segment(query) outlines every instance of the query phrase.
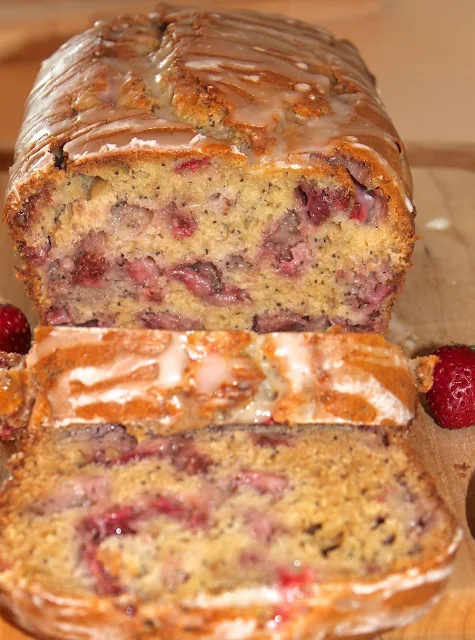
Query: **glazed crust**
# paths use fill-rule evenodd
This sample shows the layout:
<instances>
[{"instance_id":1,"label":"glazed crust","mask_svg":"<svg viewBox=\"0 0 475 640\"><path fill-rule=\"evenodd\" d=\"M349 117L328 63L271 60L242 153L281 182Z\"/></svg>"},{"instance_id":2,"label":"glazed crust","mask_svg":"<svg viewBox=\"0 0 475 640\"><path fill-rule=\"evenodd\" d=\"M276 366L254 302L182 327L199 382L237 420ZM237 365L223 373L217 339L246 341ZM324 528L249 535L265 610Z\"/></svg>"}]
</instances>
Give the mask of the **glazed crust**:
<instances>
[{"instance_id":1,"label":"glazed crust","mask_svg":"<svg viewBox=\"0 0 475 640\"><path fill-rule=\"evenodd\" d=\"M408 268L414 240L411 178L402 143L378 95L373 78L353 45L319 28L297 20L248 12L207 12L159 5L150 16L134 16L100 23L67 43L44 64L29 100L8 187L4 216L18 245L25 241L24 221L28 219L32 205L65 176L109 163L133 164L140 160L188 154L225 157L232 163L259 167L259 171L299 168L306 177L328 176L344 182L357 165L355 178L369 189L379 189L391 202L394 227L405 240L404 256ZM33 266L28 264L22 275L31 296L41 311L41 295ZM396 276L394 297L403 285L404 268ZM390 312L387 308L381 326L386 327Z\"/></svg>"},{"instance_id":2,"label":"glazed crust","mask_svg":"<svg viewBox=\"0 0 475 640\"><path fill-rule=\"evenodd\" d=\"M380 582L320 585L313 594L302 599L302 611L297 622L278 629L256 627L255 622L267 607L251 606L246 608L213 606L212 601L205 607L163 607L159 614L163 630L147 631L145 610L141 615L129 616L114 603L98 597L79 599L46 593L27 583L20 586L13 574L6 572L0 576L0 604L7 618L36 637L51 640L102 640L107 639L124 640L230 640L234 638L254 640L313 640L372 637L376 634L413 622L431 608L440 598L452 570L454 553L461 537L457 535L451 550L430 565L418 569L415 577L402 572L392 574ZM235 635L237 629L245 630L243 635Z\"/></svg>"},{"instance_id":3,"label":"glazed crust","mask_svg":"<svg viewBox=\"0 0 475 640\"><path fill-rule=\"evenodd\" d=\"M19 578L3 558L0 576L0 607L8 619L39 638L55 640L106 640L232 640L332 640L344 638L365 638L410 623L422 615L439 600L452 571L455 553L462 537L460 530L437 493L433 482L422 470L411 449L403 440L395 438L393 445L404 447L411 472L418 472L420 491L436 500L439 515L445 522L444 539L438 540L431 556L424 562L409 561L405 567L377 578L368 576L360 579L321 582L300 593L298 599L299 615L275 626L266 623L282 597L277 586L271 586L263 591L258 589L226 593L214 596L203 594L188 604L143 603L126 598L90 596L76 597L50 592L24 577ZM13 479L1 498L1 528L8 526L10 511L16 509L8 495L22 479L24 456L33 455L37 434L30 434L23 443L24 454L15 457L11 465ZM146 620L154 620L153 630Z\"/></svg>"},{"instance_id":4,"label":"glazed crust","mask_svg":"<svg viewBox=\"0 0 475 640\"><path fill-rule=\"evenodd\" d=\"M251 332L179 332L61 327L51 328L40 327L36 332L34 345L27 359L27 382L22 387L24 398L34 395L36 399L30 423L30 428L112 422L163 434L211 425L242 424L285 424L324 423L405 427L412 421L417 406L417 390L430 387L434 358L424 358L411 361L396 347L377 334L353 334L334 329L321 333L291 333L258 335ZM25 426L28 413L24 411L21 415Z\"/></svg>"}]
</instances>

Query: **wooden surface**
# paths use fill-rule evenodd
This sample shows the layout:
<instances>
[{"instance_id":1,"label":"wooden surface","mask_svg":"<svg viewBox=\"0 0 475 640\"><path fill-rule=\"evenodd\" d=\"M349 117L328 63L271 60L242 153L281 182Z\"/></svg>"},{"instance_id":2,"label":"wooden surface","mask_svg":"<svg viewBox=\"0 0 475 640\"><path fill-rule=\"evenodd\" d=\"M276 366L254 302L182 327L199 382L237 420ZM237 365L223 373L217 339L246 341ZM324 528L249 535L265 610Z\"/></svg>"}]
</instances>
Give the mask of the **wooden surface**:
<instances>
[{"instance_id":1,"label":"wooden surface","mask_svg":"<svg viewBox=\"0 0 475 640\"><path fill-rule=\"evenodd\" d=\"M425 352L439 344L454 341L475 342L475 173L461 168L430 168L418 167L413 170L415 180L418 232L425 238L418 242L414 257L414 266L408 276L406 286L395 307L390 336L410 353ZM441 492L464 529L465 538L458 556L456 569L448 591L439 605L420 621L403 630L384 635L385 640L475 640L475 428L452 432L439 429L421 407L419 415L412 428L410 436L428 469L435 477ZM0 298L5 298L27 310L30 318L34 322L35 316L13 274L12 257L4 229L0 229ZM0 623L0 640L19 640L27 637L5 623ZM450 227L443 231L428 227L434 219L442 219ZM0 177L0 193L3 193L6 177L4 172ZM472 157L466 165L473 167ZM420 157L429 157L427 150Z\"/></svg>"}]
</instances>

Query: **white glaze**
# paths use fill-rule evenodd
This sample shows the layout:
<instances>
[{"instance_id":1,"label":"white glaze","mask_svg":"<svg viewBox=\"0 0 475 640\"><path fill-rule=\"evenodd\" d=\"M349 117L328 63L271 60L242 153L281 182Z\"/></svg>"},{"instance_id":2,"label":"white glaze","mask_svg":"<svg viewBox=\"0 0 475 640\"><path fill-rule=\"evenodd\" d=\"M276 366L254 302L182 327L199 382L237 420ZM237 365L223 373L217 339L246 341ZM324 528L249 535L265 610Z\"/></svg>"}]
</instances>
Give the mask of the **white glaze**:
<instances>
[{"instance_id":1,"label":"white glaze","mask_svg":"<svg viewBox=\"0 0 475 640\"><path fill-rule=\"evenodd\" d=\"M203 12L160 6L144 20L118 19L114 28L108 22L100 22L90 31L75 38L44 64L32 93L14 167L11 174L11 197L20 196L19 189L34 174L47 172L55 164L52 151L59 140L65 143L64 150L70 162L82 162L104 153L113 154L135 149L162 151L195 148L198 134L200 149L217 144L233 153L235 148L254 165L282 162L289 165L291 157L322 152L329 157L340 154L339 143L343 141L353 149L360 143L373 167L382 167L396 184L411 211L412 206L399 175L407 171L406 159L394 154L396 135L370 78L354 46L344 41L338 41L325 30L299 21L247 12ZM182 122L172 101L193 90L195 82L210 92L211 100L226 106L226 119L213 130L204 132ZM256 153L252 136L245 145L232 131L245 127L264 132L269 142L265 150ZM153 108L134 101L135 93L126 86L131 78L143 83L154 102ZM303 109L295 116L293 108L320 95L331 109L330 113ZM354 87L347 93L333 90L332 73ZM171 24L174 38L160 39L160 26ZM177 81L183 72L187 74L184 91ZM143 45L150 46L147 55L142 54Z\"/></svg>"},{"instance_id":2,"label":"white glaze","mask_svg":"<svg viewBox=\"0 0 475 640\"><path fill-rule=\"evenodd\" d=\"M251 637L257 625L256 620L248 620L237 618L236 619L223 622L218 624L213 634L209 640L244 640Z\"/></svg>"},{"instance_id":3,"label":"white glaze","mask_svg":"<svg viewBox=\"0 0 475 640\"><path fill-rule=\"evenodd\" d=\"M199 393L206 394L212 394L222 385L233 381L233 377L232 363L230 359L218 354L212 354L202 359L197 366L196 379L196 387Z\"/></svg>"},{"instance_id":4,"label":"white glaze","mask_svg":"<svg viewBox=\"0 0 475 640\"><path fill-rule=\"evenodd\" d=\"M345 393L362 396L371 405L376 409L380 421L385 420L395 420L399 424L407 424L410 420L412 416L411 411L392 393L379 383L377 379L369 376L365 379L360 380L350 375L343 374L334 379L332 385L333 389L341 393Z\"/></svg>"},{"instance_id":5,"label":"white glaze","mask_svg":"<svg viewBox=\"0 0 475 640\"><path fill-rule=\"evenodd\" d=\"M272 334L272 338L276 346L275 353L276 356L285 360L286 376L290 383L293 392L297 393L312 382L311 357L311 352L305 338L305 334L297 334L283 333L281 334Z\"/></svg>"},{"instance_id":6,"label":"white glaze","mask_svg":"<svg viewBox=\"0 0 475 640\"><path fill-rule=\"evenodd\" d=\"M58 426L77 421L82 422L86 407L94 408L89 420L102 422L100 406L106 403L118 403L134 414L137 410L131 402L136 398L147 403L157 424L168 425L187 418L181 398L184 391L191 402L205 403L215 424L239 424L260 423L275 415L284 422L297 423L329 422L343 423L348 421L347 409L338 415L338 407L332 406L330 414L323 403L316 401L328 390L357 395L375 410L370 424L380 424L383 419L389 424L405 425L412 419L416 398L415 390L402 401L397 397L397 377L407 384L412 379L408 360L401 350L386 343L369 345L348 334L322 334L320 341L312 341L309 334L299 333L269 334L263 337L249 332L250 342L241 354L232 354L225 348L219 353L212 352L213 332L206 333L129 330L125 332L115 329L58 328L42 329L29 355L27 364L29 375L46 386L43 392L51 411L41 418ZM260 370L264 377L243 406L240 401L226 405L234 392L216 396L215 392L222 384L239 389L239 383L247 381L247 370L252 381ZM379 367L391 367L396 378L386 389L378 380L375 373ZM42 379L46 358L50 358L49 364L57 373L54 378ZM171 416L164 408L165 399L179 410ZM305 392L306 402L296 401L294 394ZM355 355L366 364L363 368L351 360ZM64 352L74 359L65 367ZM104 353L101 364L95 364L99 353ZM128 344L122 351L119 347L122 338ZM216 332L216 339L222 340L224 332ZM74 365L75 353L81 356ZM136 339L137 351L132 349ZM115 345L111 352L108 344Z\"/></svg>"},{"instance_id":7,"label":"white glaze","mask_svg":"<svg viewBox=\"0 0 475 640\"><path fill-rule=\"evenodd\" d=\"M259 587L241 588L234 591L224 592L218 595L200 594L195 598L186 602L187 605L203 608L213 607L218 609L237 606L238 607L246 607L254 605L276 605L282 602L282 595L277 588L270 587Z\"/></svg>"},{"instance_id":8,"label":"white glaze","mask_svg":"<svg viewBox=\"0 0 475 640\"><path fill-rule=\"evenodd\" d=\"M162 354L158 357L159 371L157 382L158 386L165 388L175 387L183 382L184 372L189 360L187 348L187 339L186 335L178 333L171 333L170 338L170 342Z\"/></svg>"},{"instance_id":9,"label":"white glaze","mask_svg":"<svg viewBox=\"0 0 475 640\"><path fill-rule=\"evenodd\" d=\"M48 336L39 342L35 341L26 358L26 363L27 367L34 367L39 361L48 357L57 351L63 349L73 348L77 346L95 345L101 342L103 338L103 332L99 329L92 328L86 332L81 328L68 327L66 331L60 327L54 327L49 330Z\"/></svg>"}]
</instances>

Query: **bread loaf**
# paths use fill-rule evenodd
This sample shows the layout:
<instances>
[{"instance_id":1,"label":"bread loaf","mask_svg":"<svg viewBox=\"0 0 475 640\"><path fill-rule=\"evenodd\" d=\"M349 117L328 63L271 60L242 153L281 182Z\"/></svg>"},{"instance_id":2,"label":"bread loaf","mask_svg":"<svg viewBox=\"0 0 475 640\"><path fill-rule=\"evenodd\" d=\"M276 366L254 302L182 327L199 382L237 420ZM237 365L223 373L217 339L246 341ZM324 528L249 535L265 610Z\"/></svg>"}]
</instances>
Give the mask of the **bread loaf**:
<instances>
[{"instance_id":1,"label":"bread loaf","mask_svg":"<svg viewBox=\"0 0 475 640\"><path fill-rule=\"evenodd\" d=\"M205 429L166 437L136 438L121 425L103 425L31 433L22 455L18 455L0 507L0 603L16 623L37 637L65 640L287 640L363 637L411 622L436 602L449 576L460 533L427 478L398 434L381 429L363 430L345 425L295 428L262 427Z\"/></svg>"},{"instance_id":2,"label":"bread loaf","mask_svg":"<svg viewBox=\"0 0 475 640\"><path fill-rule=\"evenodd\" d=\"M155 13L102 22L68 42L44 64L31 94L18 143L6 199L5 218L25 265L21 275L44 323L165 329L253 329L259 332L301 330L310 331L335 325L358 330L384 331L396 293L401 289L413 249L414 235L411 179L402 144L377 93L374 80L354 46L319 28L294 19L248 12L203 11L159 5Z\"/></svg>"}]
</instances>

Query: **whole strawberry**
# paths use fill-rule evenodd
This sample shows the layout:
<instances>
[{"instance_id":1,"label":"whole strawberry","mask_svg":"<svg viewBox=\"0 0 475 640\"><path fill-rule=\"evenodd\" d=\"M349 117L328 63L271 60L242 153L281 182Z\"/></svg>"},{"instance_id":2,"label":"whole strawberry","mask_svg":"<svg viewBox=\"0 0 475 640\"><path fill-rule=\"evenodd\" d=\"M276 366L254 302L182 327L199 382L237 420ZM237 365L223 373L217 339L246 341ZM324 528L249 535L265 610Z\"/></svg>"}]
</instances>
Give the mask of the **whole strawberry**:
<instances>
[{"instance_id":1,"label":"whole strawberry","mask_svg":"<svg viewBox=\"0 0 475 640\"><path fill-rule=\"evenodd\" d=\"M426 395L428 405L437 423L442 427L448 429L457 429L475 426L475 346L457 345L440 347L434 352L439 359L435 367L433 386Z\"/></svg>"},{"instance_id":2,"label":"whole strawberry","mask_svg":"<svg viewBox=\"0 0 475 640\"><path fill-rule=\"evenodd\" d=\"M0 304L0 351L20 353L25 355L28 351L31 343L31 332L27 319L21 310L10 304Z\"/></svg>"}]
</instances>

